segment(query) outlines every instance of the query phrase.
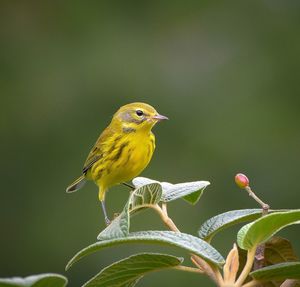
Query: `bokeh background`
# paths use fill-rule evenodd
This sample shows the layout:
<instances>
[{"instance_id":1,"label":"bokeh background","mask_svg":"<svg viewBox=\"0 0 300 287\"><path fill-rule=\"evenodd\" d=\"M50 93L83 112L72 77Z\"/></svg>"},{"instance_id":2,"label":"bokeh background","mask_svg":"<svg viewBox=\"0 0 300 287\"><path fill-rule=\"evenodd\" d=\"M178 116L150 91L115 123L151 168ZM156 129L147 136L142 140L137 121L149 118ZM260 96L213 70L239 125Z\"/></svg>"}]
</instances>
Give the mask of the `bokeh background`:
<instances>
[{"instance_id":1,"label":"bokeh background","mask_svg":"<svg viewBox=\"0 0 300 287\"><path fill-rule=\"evenodd\" d=\"M87 258L65 273L64 268L68 260L80 249L94 242L104 224L96 187L91 182L80 192L70 195L65 194L65 187L79 174L86 156L99 134L109 122L113 113L123 104L135 101L143 101L153 105L171 120L156 127L157 149L150 166L143 172L144 176L173 183L196 180L209 180L211 184L198 204L193 207L180 200L169 205L169 213L182 231L196 235L199 225L213 215L233 209L257 207L255 203L234 185L234 174L244 172L250 177L254 190L274 208L299 208L300 78L300 1L260 1L3 1L0 5L0 91L1 95L0 130L1 137L0 256L0 277L23 276L45 272L56 272L67 275L71 286L79 286L103 267L138 251L163 251L181 255L185 254L177 249L130 245L105 250ZM147 275L138 286L162 286L166 285L214 286L206 277L172 271ZM132 220L132 230L165 229L156 214L148 210ZM107 195L108 213L120 212L129 195L126 187L118 186ZM212 244L225 256L235 240L238 226L218 235ZM299 228L293 226L280 233L292 240L299 255Z\"/></svg>"}]
</instances>

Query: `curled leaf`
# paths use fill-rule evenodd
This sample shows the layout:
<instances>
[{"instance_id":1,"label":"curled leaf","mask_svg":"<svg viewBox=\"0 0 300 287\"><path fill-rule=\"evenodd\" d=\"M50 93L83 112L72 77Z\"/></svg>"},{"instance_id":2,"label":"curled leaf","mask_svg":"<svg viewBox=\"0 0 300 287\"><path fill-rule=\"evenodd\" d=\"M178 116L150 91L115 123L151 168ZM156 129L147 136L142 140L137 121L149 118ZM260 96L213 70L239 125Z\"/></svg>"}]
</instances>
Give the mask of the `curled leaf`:
<instances>
[{"instance_id":1,"label":"curled leaf","mask_svg":"<svg viewBox=\"0 0 300 287\"><path fill-rule=\"evenodd\" d=\"M237 273L239 269L239 257L238 250L236 245L235 243L233 247L231 250L228 255L226 259L226 262L223 268L224 279L224 283L229 284L227 285L234 284L234 283L236 279Z\"/></svg>"},{"instance_id":2,"label":"curled leaf","mask_svg":"<svg viewBox=\"0 0 300 287\"><path fill-rule=\"evenodd\" d=\"M109 225L98 235L97 239L101 240L122 237L127 236L129 232L130 224L130 214L134 213L146 207L157 204L160 200L162 195L162 189L160 183L149 183L138 188L133 191L130 196L129 199L120 215L113 220L110 225Z\"/></svg>"},{"instance_id":3,"label":"curled leaf","mask_svg":"<svg viewBox=\"0 0 300 287\"><path fill-rule=\"evenodd\" d=\"M300 224L300 209L297 210L291 210L283 212L275 212L264 216L242 227L239 231L237 235L237 243L242 249L249 250L257 245L266 241L272 236L282 229L292 224Z\"/></svg>"},{"instance_id":4,"label":"curled leaf","mask_svg":"<svg viewBox=\"0 0 300 287\"><path fill-rule=\"evenodd\" d=\"M192 204L196 204L200 198L204 190L210 183L207 181L199 181L189 182L174 184L167 182L161 182L147 178L143 177L138 177L133 179L133 183L135 187L140 187L146 184L153 183L159 183L162 187L162 194L161 201L166 202L173 201L177 199L181 198Z\"/></svg>"}]
</instances>

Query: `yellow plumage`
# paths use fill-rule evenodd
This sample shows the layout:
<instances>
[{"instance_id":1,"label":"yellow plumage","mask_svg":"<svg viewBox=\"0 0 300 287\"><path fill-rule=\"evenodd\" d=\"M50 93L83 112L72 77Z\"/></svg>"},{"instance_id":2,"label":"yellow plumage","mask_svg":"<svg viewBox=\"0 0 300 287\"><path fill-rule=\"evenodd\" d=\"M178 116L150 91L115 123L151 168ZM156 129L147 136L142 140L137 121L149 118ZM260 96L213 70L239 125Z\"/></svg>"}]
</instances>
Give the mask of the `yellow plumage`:
<instances>
[{"instance_id":1,"label":"yellow plumage","mask_svg":"<svg viewBox=\"0 0 300 287\"><path fill-rule=\"evenodd\" d=\"M93 180L99 188L99 200L101 201L106 223L109 223L104 204L105 194L109 187L132 179L141 173L151 160L155 147L155 137L151 130L154 125L160 121L168 118L158 114L156 110L150 105L143 103L132 103L122 107L115 113L109 126L102 132L88 156L83 168L83 174L77 179L67 188L67 192L74 192L83 186L86 180Z\"/></svg>"}]
</instances>

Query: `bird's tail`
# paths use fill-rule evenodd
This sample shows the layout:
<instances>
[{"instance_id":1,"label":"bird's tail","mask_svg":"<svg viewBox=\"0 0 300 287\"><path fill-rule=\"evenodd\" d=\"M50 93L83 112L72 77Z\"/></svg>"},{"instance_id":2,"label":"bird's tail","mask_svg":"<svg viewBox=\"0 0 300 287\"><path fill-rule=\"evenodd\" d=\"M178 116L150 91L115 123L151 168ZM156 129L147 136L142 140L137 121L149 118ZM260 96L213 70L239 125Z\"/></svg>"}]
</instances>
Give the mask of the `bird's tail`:
<instances>
[{"instance_id":1,"label":"bird's tail","mask_svg":"<svg viewBox=\"0 0 300 287\"><path fill-rule=\"evenodd\" d=\"M86 179L84 174L82 175L69 185L66 190L67 193L71 193L76 191L80 189L82 187L83 187L86 182Z\"/></svg>"}]
</instances>

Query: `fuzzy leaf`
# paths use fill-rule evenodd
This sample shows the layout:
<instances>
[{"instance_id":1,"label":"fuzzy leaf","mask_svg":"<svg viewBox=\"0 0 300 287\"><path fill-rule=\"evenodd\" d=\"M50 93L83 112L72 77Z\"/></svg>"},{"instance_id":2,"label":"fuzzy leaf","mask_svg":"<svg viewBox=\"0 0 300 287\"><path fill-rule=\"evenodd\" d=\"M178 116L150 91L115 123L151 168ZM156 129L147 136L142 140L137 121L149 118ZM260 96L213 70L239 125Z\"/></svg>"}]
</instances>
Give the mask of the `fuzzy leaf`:
<instances>
[{"instance_id":1,"label":"fuzzy leaf","mask_svg":"<svg viewBox=\"0 0 300 287\"><path fill-rule=\"evenodd\" d=\"M23 286L30 287L62 287L66 286L67 282L67 278L61 275L48 273L49 274L44 274L34 275L23 278L19 277L5 278L0 278L0 287L19 287Z\"/></svg>"},{"instance_id":2,"label":"fuzzy leaf","mask_svg":"<svg viewBox=\"0 0 300 287\"><path fill-rule=\"evenodd\" d=\"M162 197L162 201L167 202L175 200L179 198L182 198L189 202L189 203L196 204L200 198L204 190L210 183L207 181L194 181L196 182L191 182L181 183L175 184L166 189Z\"/></svg>"},{"instance_id":3,"label":"fuzzy leaf","mask_svg":"<svg viewBox=\"0 0 300 287\"><path fill-rule=\"evenodd\" d=\"M125 207L124 210L115 218L113 220L105 229L101 231L102 232L98 235L97 239L107 239L112 238L123 237L127 236L129 232L130 222L129 212L125 210Z\"/></svg>"},{"instance_id":4,"label":"fuzzy leaf","mask_svg":"<svg viewBox=\"0 0 300 287\"><path fill-rule=\"evenodd\" d=\"M237 237L237 242L239 246L243 249L248 250L256 246L257 245L266 241L272 236L285 227L292 224L296 224L300 223L300 210L292 210L288 211L282 212L277 212L266 215L242 227L239 231Z\"/></svg>"},{"instance_id":5,"label":"fuzzy leaf","mask_svg":"<svg viewBox=\"0 0 300 287\"><path fill-rule=\"evenodd\" d=\"M298 257L297 257L289 240L286 239L281 237L275 236L271 238L266 242L265 241L264 262L264 267L281 263L286 262L293 262L298 261ZM284 279L280 280L274 280L261 283L262 287L279 287L286 280ZM292 285L294 287L299 286L294 281ZM247 252L244 250L240 249L240 251Z\"/></svg>"},{"instance_id":6,"label":"fuzzy leaf","mask_svg":"<svg viewBox=\"0 0 300 287\"><path fill-rule=\"evenodd\" d=\"M88 255L100 250L104 248L122 244L134 243L151 244L156 244L174 246L181 248L190 253L196 254L211 263L216 265L220 265L224 264L224 259L218 251L206 242L198 238L188 234L178 232L168 231L145 231L141 232L137 232L131 233L126 237L115 238L107 240L97 242L85 248L77 253L69 262L65 268L68 269L76 262L82 258Z\"/></svg>"},{"instance_id":7,"label":"fuzzy leaf","mask_svg":"<svg viewBox=\"0 0 300 287\"><path fill-rule=\"evenodd\" d=\"M156 183L151 183L142 186L133 191L130 196L128 201L120 215L113 220L110 225L109 225L98 235L97 239L100 240L108 239L127 236L129 232L130 224L130 214L135 212L150 205L155 205L160 201L162 194L162 189L160 184Z\"/></svg>"},{"instance_id":8,"label":"fuzzy leaf","mask_svg":"<svg viewBox=\"0 0 300 287\"><path fill-rule=\"evenodd\" d=\"M138 177L132 180L135 187L139 187L151 183L155 183L153 182L159 183L162 187L163 194L162 195L161 201L166 202L172 201L177 199L182 198L192 204L196 204L200 198L204 190L210 183L207 181L199 181L173 184L166 182L159 182L148 178L142 177Z\"/></svg>"},{"instance_id":9,"label":"fuzzy leaf","mask_svg":"<svg viewBox=\"0 0 300 287\"><path fill-rule=\"evenodd\" d=\"M255 280L264 281L276 280L295 279L300 279L300 262L285 262L287 263L282 263L262 268L252 272L250 274Z\"/></svg>"},{"instance_id":10,"label":"fuzzy leaf","mask_svg":"<svg viewBox=\"0 0 300 287\"><path fill-rule=\"evenodd\" d=\"M127 258L114 263L111 265L105 268L99 273L82 286L85 287L124 287L133 286L147 273L160 270L174 267L180 265L183 260L184 259L165 254L147 253L142 253L131 256Z\"/></svg>"},{"instance_id":11,"label":"fuzzy leaf","mask_svg":"<svg viewBox=\"0 0 300 287\"><path fill-rule=\"evenodd\" d=\"M290 241L284 238L275 236L277 237L273 237L265 243L265 250L264 254L266 265L272 265L284 262L295 261L299 260L298 259Z\"/></svg>"},{"instance_id":12,"label":"fuzzy leaf","mask_svg":"<svg viewBox=\"0 0 300 287\"><path fill-rule=\"evenodd\" d=\"M129 199L128 205L129 207L129 212L135 211L148 205L154 205L160 202L162 195L162 188L160 184L158 183L151 183L142 186L133 191Z\"/></svg>"},{"instance_id":13,"label":"fuzzy leaf","mask_svg":"<svg viewBox=\"0 0 300 287\"><path fill-rule=\"evenodd\" d=\"M211 241L214 235L222 230L231 226L237 224L247 221L251 221L261 217L262 211L261 209L243 209L241 210L234 210L223 213L215 216L209 219L202 224L198 232L199 237L207 241Z\"/></svg>"}]
</instances>

